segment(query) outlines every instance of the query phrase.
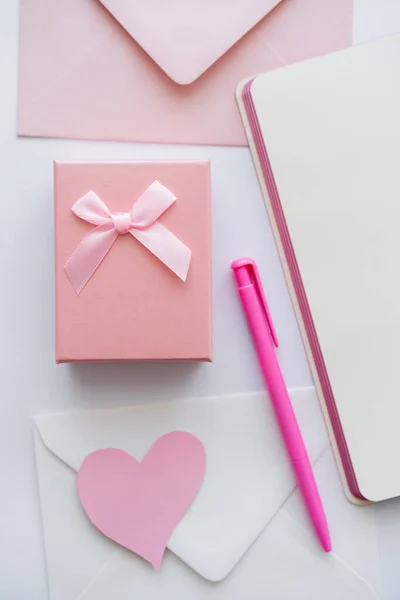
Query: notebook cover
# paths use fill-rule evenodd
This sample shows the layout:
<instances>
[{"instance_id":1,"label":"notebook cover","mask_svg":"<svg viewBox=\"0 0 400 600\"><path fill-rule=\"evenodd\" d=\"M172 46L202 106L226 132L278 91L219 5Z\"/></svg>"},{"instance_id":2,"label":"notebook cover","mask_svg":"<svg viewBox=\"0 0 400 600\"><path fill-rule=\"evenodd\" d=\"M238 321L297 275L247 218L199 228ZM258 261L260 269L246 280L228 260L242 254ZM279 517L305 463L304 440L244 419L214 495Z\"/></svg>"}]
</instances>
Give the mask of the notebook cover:
<instances>
[{"instance_id":1,"label":"notebook cover","mask_svg":"<svg viewBox=\"0 0 400 600\"><path fill-rule=\"evenodd\" d=\"M264 145L257 138L257 129L254 125L249 136L282 259L314 377L334 440L342 474L346 465L346 487L352 501L362 498L377 501L400 494L400 478L394 477L397 455L400 450L396 426L399 410L396 398L397 360L400 350L400 317L397 305L400 286L394 276L400 248L397 232L398 217L397 152L400 127L396 120L400 89L396 76L399 65L400 36L392 37L258 77L251 84L251 96ZM252 117L242 104L248 127Z\"/></svg>"}]
</instances>

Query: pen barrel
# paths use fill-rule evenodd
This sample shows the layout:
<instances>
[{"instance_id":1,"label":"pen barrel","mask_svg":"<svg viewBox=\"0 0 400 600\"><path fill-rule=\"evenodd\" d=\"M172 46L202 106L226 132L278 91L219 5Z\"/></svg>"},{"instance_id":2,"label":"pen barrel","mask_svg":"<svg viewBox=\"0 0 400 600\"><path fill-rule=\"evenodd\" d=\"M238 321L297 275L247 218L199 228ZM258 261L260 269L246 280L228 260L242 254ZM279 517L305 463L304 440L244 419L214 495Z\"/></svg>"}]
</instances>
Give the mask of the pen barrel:
<instances>
[{"instance_id":1,"label":"pen barrel","mask_svg":"<svg viewBox=\"0 0 400 600\"><path fill-rule=\"evenodd\" d=\"M297 421L275 352L274 342L266 315L254 284L250 282L239 287L239 293L262 371L275 413L299 487L305 502L309 515L322 546L326 552L331 551L331 542L327 523L322 504L315 480Z\"/></svg>"},{"instance_id":2,"label":"pen barrel","mask_svg":"<svg viewBox=\"0 0 400 600\"><path fill-rule=\"evenodd\" d=\"M327 521L320 496L308 456L293 462L293 467L296 477L299 489L304 499L309 516L323 548L327 552L331 551L331 543Z\"/></svg>"},{"instance_id":3,"label":"pen barrel","mask_svg":"<svg viewBox=\"0 0 400 600\"><path fill-rule=\"evenodd\" d=\"M255 288L253 284L239 288L239 293L245 314L269 394L287 451L292 462L300 460L307 456L305 446L297 422L285 382L282 375L276 355L271 334Z\"/></svg>"}]
</instances>

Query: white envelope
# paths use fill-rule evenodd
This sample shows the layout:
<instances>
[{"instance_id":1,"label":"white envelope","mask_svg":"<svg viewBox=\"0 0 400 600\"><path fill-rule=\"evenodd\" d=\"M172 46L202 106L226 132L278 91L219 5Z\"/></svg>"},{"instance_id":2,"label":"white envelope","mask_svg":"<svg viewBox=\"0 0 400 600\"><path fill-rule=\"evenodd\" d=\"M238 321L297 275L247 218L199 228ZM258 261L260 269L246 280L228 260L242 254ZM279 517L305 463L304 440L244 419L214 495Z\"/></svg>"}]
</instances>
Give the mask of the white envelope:
<instances>
[{"instance_id":1,"label":"white envelope","mask_svg":"<svg viewBox=\"0 0 400 600\"><path fill-rule=\"evenodd\" d=\"M379 561L372 507L356 508L347 503L342 494L314 389L292 391L291 396L308 448L326 509L334 546L341 555L325 554L319 546L297 492L290 466L266 393L256 393L183 401L168 401L117 409L108 409L58 415L44 415L35 418L35 445L50 594L51 600L123 600L136 597L142 600L166 597L200 599L214 597L230 599L271 597L275 600L296 598L337 600L374 599L379 588ZM161 570L157 572L143 560L101 535L91 524L81 508L77 494L75 473L89 452L106 447L118 447L141 459L156 439L166 432L179 429L191 432L204 442L207 458L206 476L196 499L171 536Z\"/></svg>"}]
</instances>

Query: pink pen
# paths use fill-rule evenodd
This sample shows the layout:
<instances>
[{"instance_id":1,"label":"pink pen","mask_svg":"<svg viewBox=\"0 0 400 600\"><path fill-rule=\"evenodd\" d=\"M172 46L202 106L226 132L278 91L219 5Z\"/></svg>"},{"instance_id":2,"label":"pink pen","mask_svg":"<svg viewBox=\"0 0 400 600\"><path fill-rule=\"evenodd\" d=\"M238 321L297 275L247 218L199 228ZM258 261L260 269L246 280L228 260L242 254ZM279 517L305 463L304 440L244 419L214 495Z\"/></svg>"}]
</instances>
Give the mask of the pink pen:
<instances>
[{"instance_id":1,"label":"pink pen","mask_svg":"<svg viewBox=\"0 0 400 600\"><path fill-rule=\"evenodd\" d=\"M271 318L259 275L255 262L251 259L244 258L233 261L232 266L238 285L239 293L245 314L276 416L298 484L310 517L323 549L327 552L331 551L331 543L329 531L325 514L307 453L275 352L274 346L279 346Z\"/></svg>"}]
</instances>

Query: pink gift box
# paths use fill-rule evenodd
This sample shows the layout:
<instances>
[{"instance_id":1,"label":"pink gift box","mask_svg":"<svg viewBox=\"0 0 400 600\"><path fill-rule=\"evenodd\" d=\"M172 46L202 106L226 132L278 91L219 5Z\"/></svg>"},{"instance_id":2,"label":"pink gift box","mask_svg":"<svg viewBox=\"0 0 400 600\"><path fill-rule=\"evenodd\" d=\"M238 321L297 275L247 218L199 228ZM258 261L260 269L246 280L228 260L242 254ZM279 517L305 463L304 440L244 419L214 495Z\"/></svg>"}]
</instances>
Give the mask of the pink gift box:
<instances>
[{"instance_id":1,"label":"pink gift box","mask_svg":"<svg viewBox=\"0 0 400 600\"><path fill-rule=\"evenodd\" d=\"M126 162L119 163L77 162L54 162L55 200L56 350L56 362L131 360L179 360L212 361L211 222L210 166L208 161ZM157 222L149 227L143 213L151 206ZM167 198L177 199L165 210L157 210ZM85 220L78 211L84 209L91 219ZM115 240L105 253L104 247L114 235ZM158 240L152 239L153 231ZM129 213L133 216L129 225Z\"/></svg>"}]
</instances>

